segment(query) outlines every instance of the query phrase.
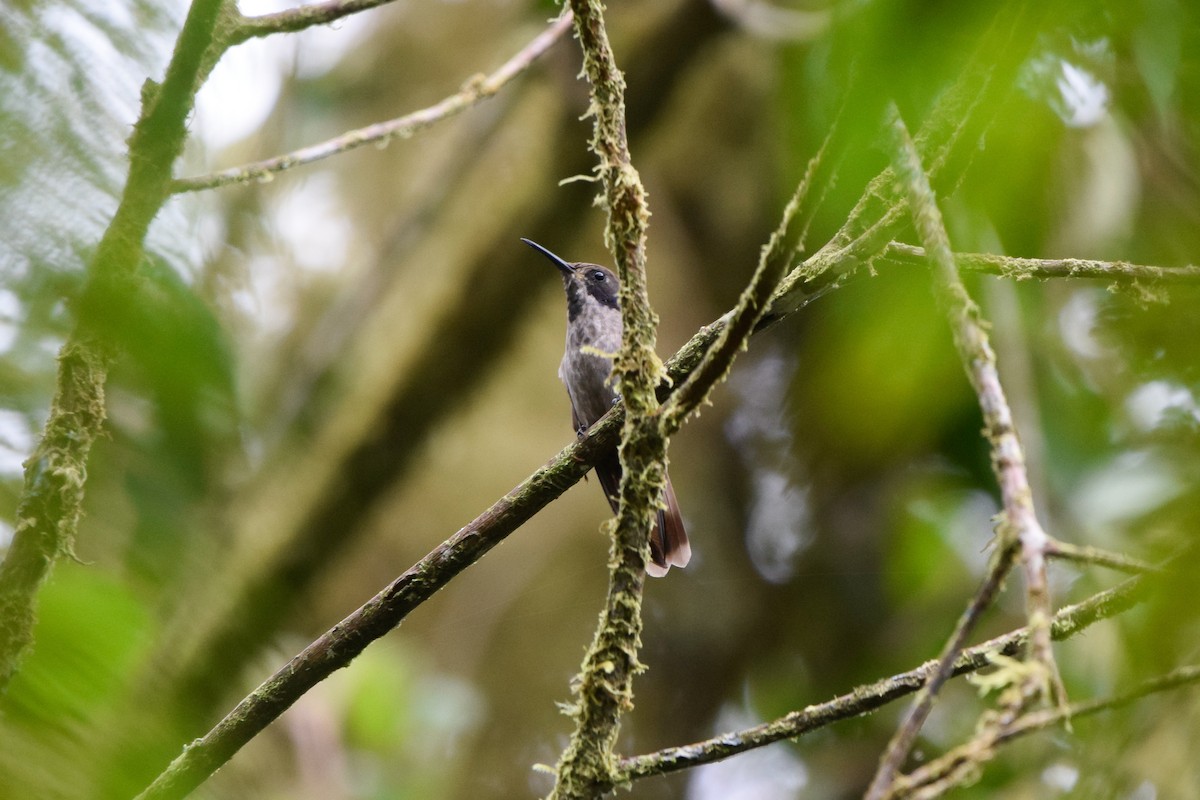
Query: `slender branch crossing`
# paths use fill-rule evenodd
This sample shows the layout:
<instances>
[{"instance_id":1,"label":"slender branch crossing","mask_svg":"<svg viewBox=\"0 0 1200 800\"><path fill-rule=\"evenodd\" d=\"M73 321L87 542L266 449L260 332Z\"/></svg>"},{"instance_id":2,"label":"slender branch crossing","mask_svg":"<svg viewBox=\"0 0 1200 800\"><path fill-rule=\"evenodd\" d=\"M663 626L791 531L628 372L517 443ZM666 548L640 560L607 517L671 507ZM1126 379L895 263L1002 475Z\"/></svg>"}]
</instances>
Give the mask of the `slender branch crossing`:
<instances>
[{"instance_id":1,"label":"slender branch crossing","mask_svg":"<svg viewBox=\"0 0 1200 800\"><path fill-rule=\"evenodd\" d=\"M1027 582L1027 605L1030 622L1032 660L1046 670L1032 681L1052 683L1060 700L1063 696L1050 645L1050 602L1046 579L1045 557L1049 539L1036 518L1024 458L981 313L962 283L936 201L916 147L894 105L888 109L888 124L891 130L893 167L904 188L916 228L933 266L935 290L941 308L950 320L954 341L980 403L987 438L992 448L992 465L1000 486L1004 518L998 529L998 553L986 583L962 619L941 657L942 668L920 695L889 743L865 797L878 800L892 793L896 777L932 707L934 696L971 624L994 597L1012 561L1011 553L1019 547Z\"/></svg>"},{"instance_id":2,"label":"slender branch crossing","mask_svg":"<svg viewBox=\"0 0 1200 800\"><path fill-rule=\"evenodd\" d=\"M323 142L267 159L200 176L175 180L172 185L172 192L185 193L257 181L269 181L277 174L298 166L302 166L370 144L385 144L396 139L405 139L439 122L457 115L477 104L496 95L513 80L525 71L571 28L572 14L566 9L562 15L493 73L473 77L456 93L433 105L392 120L377 123L347 132Z\"/></svg>"},{"instance_id":3,"label":"slender branch crossing","mask_svg":"<svg viewBox=\"0 0 1200 800\"><path fill-rule=\"evenodd\" d=\"M914 693L927 683L939 666L937 661L930 661L913 669L855 689L832 699L788 714L773 721L689 745L668 748L649 754L624 758L620 761L622 782L677 771L717 761L773 743L798 737L836 722L870 713L897 699ZM1118 615L1146 599L1148 586L1143 579L1133 578L1077 604L1061 608L1051 622L1051 633L1056 640L1069 639L1097 622ZM996 656L1016 656L1026 645L1030 631L1027 626L963 650L954 660L952 674L957 675L976 671L992 665Z\"/></svg>"}]
</instances>

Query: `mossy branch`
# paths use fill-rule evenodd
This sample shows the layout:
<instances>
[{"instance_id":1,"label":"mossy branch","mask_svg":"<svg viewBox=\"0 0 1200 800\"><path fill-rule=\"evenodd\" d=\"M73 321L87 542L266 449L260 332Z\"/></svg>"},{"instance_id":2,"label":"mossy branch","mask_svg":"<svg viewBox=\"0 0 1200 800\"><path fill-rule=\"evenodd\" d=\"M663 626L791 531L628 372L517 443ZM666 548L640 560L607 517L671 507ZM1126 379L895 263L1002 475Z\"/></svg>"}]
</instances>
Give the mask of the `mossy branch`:
<instances>
[{"instance_id":1,"label":"mossy branch","mask_svg":"<svg viewBox=\"0 0 1200 800\"><path fill-rule=\"evenodd\" d=\"M702 361L659 412L664 430L669 434L677 431L688 415L705 402L713 387L728 375L736 355L746 347L748 339L766 315L772 298L788 267L788 259L801 249L804 231L799 212L806 199L830 141L828 136L821 149L810 159L803 177L785 208L780 223L762 249L756 270L734 309L723 318L727 321L715 342Z\"/></svg>"},{"instance_id":2,"label":"mossy branch","mask_svg":"<svg viewBox=\"0 0 1200 800\"><path fill-rule=\"evenodd\" d=\"M591 428L584 438L564 449L561 453L402 574L353 613L321 635L246 697L209 732L191 744L139 796L140 800L183 798L313 686L350 662L370 644L398 626L407 615L585 475L595 461L610 451L616 442L623 415L615 410Z\"/></svg>"},{"instance_id":3,"label":"mossy branch","mask_svg":"<svg viewBox=\"0 0 1200 800\"><path fill-rule=\"evenodd\" d=\"M656 391L664 370L654 350L657 319L649 303L645 277L645 240L649 214L645 191L629 154L625 122L624 81L608 41L600 0L570 0L591 94L589 113L595 121L591 147L598 157L597 174L602 182L608 219L606 242L614 255L619 278L623 335L622 346L613 363L613 378L626 410L619 453L622 470L617 517L611 525L610 574L605 606L576 684L572 714L576 727L556 767L555 800L597 797L611 789L616 763L613 753L623 713L632 707L632 680L643 668L638 659L642 626L642 593L649 550L649 531L664 484L667 438L654 414L658 406Z\"/></svg>"},{"instance_id":4,"label":"mossy branch","mask_svg":"<svg viewBox=\"0 0 1200 800\"><path fill-rule=\"evenodd\" d=\"M56 390L39 443L25 465L25 480L17 511L13 541L0 567L0 692L5 689L18 668L20 657L31 642L37 592L58 558L72 553L85 493L86 467L92 444L101 431L105 420L104 388L112 355L110 345L90 330L87 299L98 296L127 303L136 302L132 277L142 258L146 232L167 198L172 167L184 145L186 118L193 106L195 94L211 62L209 57L224 5L223 0L195 0L190 8L161 86L149 82L143 92L141 113L129 142L129 173L118 207L89 264L79 322L60 352Z\"/></svg>"},{"instance_id":5,"label":"mossy branch","mask_svg":"<svg viewBox=\"0 0 1200 800\"><path fill-rule=\"evenodd\" d=\"M1120 261L1106 261L1083 259L1049 259L1017 257L990 254L954 252L954 258L959 268L1020 280L1038 280L1067 278L1107 280L1117 283L1141 282L1155 284L1200 284L1200 266L1166 267L1136 264ZM880 257L880 261L926 265L929 261L925 248L894 241L889 243Z\"/></svg>"},{"instance_id":6,"label":"mossy branch","mask_svg":"<svg viewBox=\"0 0 1200 800\"><path fill-rule=\"evenodd\" d=\"M1185 687L1200 682L1200 666L1188 665L1146 681L1121 694L1061 707L1025 713L1002 725L987 728L983 735L923 765L897 780L894 793L889 798L927 798L938 797L977 774L980 766L992 758L997 748L1009 741L1084 717L1126 706L1150 695Z\"/></svg>"},{"instance_id":7,"label":"mossy branch","mask_svg":"<svg viewBox=\"0 0 1200 800\"><path fill-rule=\"evenodd\" d=\"M840 721L871 713L896 700L917 692L939 668L938 661L929 661L915 668L854 689L847 693L751 728L725 733L704 741L619 759L619 779L624 783L651 776L670 773L710 763L777 742L796 738ZM1131 578L1082 602L1060 609L1051 621L1051 634L1056 641L1073 637L1097 622L1120 614L1147 599L1150 586L1144 578ZM1026 647L1031 629L1025 627L962 650L953 661L951 676L974 672L992 665L994 656L1016 656Z\"/></svg>"},{"instance_id":8,"label":"mossy branch","mask_svg":"<svg viewBox=\"0 0 1200 800\"><path fill-rule=\"evenodd\" d=\"M140 797L145 798L180 798L197 786L314 685L349 663L371 642L395 628L414 609L578 481L617 444L625 419L625 405L619 404L589 429L583 439L569 446L444 543L425 556L363 606L321 636L260 685L210 731L183 751ZM667 380L657 388L665 396L670 385L684 383L720 336L732 314L728 314L699 330L665 365Z\"/></svg>"}]
</instances>

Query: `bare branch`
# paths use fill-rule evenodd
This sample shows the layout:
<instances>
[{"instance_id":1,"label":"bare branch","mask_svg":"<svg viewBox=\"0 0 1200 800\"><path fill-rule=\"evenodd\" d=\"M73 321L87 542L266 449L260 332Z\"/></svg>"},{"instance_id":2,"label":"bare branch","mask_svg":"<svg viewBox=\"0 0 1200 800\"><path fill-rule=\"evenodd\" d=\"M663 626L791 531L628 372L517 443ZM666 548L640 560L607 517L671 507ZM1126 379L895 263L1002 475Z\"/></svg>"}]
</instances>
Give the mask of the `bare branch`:
<instances>
[{"instance_id":1,"label":"bare branch","mask_svg":"<svg viewBox=\"0 0 1200 800\"><path fill-rule=\"evenodd\" d=\"M490 75L478 75L468 80L460 91L431 106L394 119L347 132L323 142L282 155L205 175L179 179L172 183L172 192L185 193L257 181L269 181L277 174L297 166L305 165L370 144L385 144L396 139L405 139L441 121L457 115L482 101L492 97L526 70L571 28L572 13L567 9L553 23Z\"/></svg>"},{"instance_id":2,"label":"bare branch","mask_svg":"<svg viewBox=\"0 0 1200 800\"><path fill-rule=\"evenodd\" d=\"M591 428L586 437L570 446L408 570L370 600L309 645L237 705L215 728L188 746L140 796L141 800L184 797L307 691L336 670L348 665L367 645L395 628L414 609L586 474L594 461L614 446L622 415L614 411Z\"/></svg>"},{"instance_id":3,"label":"bare branch","mask_svg":"<svg viewBox=\"0 0 1200 800\"><path fill-rule=\"evenodd\" d=\"M895 700L918 691L937 669L937 662L929 661L913 669L853 690L828 701L810 706L770 722L689 745L664 749L653 753L620 759L621 782L677 771L713 762L782 740L793 739L836 722L873 712ZM1071 638L1096 622L1122 613L1145 599L1148 585L1143 578L1131 578L1080 603L1062 608L1052 619L1050 629L1055 641ZM991 665L995 654L1015 656L1026 646L1031 629L1025 627L963 650L954 661L953 676L973 672Z\"/></svg>"},{"instance_id":4,"label":"bare branch","mask_svg":"<svg viewBox=\"0 0 1200 800\"><path fill-rule=\"evenodd\" d=\"M1016 556L1017 548L1014 542L1006 542L994 554L985 580L959 619L951 636L946 642L929 679L920 689L888 744L878 772L867 792L867 797L877 797L887 790L894 774L899 768L932 710L937 694L946 681L954 674L954 667L971 631L998 594Z\"/></svg>"}]
</instances>

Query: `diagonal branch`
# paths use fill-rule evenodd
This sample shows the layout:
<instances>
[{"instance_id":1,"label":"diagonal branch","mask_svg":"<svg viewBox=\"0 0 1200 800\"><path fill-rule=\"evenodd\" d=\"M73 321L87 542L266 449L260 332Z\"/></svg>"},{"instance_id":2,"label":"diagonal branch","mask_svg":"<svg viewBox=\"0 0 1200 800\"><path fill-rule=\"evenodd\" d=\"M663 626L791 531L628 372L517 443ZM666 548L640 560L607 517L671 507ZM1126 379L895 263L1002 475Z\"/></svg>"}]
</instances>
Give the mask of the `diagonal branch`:
<instances>
[{"instance_id":1,"label":"diagonal branch","mask_svg":"<svg viewBox=\"0 0 1200 800\"><path fill-rule=\"evenodd\" d=\"M1017 549L1012 542L996 550L992 557L987 576L961 616L938 658L935 667L903 716L902 721L889 743L880 767L865 796L869 798L883 797L895 775L932 710L936 696L946 681L955 674L955 665L968 637L986 610L994 602L1012 565Z\"/></svg>"},{"instance_id":2,"label":"diagonal branch","mask_svg":"<svg viewBox=\"0 0 1200 800\"><path fill-rule=\"evenodd\" d=\"M385 144L396 139L404 139L441 121L452 117L493 96L526 70L571 28L572 13L567 9L543 31L489 76L478 75L468 80L460 91L431 106L394 119L349 131L331 139L281 155L204 175L180 179L173 182L171 189L173 193L184 193L270 179L276 174L295 167L305 165L370 144Z\"/></svg>"},{"instance_id":3,"label":"diagonal branch","mask_svg":"<svg viewBox=\"0 0 1200 800\"><path fill-rule=\"evenodd\" d=\"M997 587L1011 564L1011 552L1019 546L1027 582L1027 603L1031 634L1031 658L1046 670L1039 678L1039 686L1050 680L1060 699L1063 695L1050 648L1049 611L1050 602L1046 581L1045 557L1048 540L1034 511L1024 458L981 313L962 283L936 201L916 148L894 104L888 108L888 123L892 134L892 165L905 190L915 226L933 266L935 291L939 304L950 320L954 341L980 404L985 426L984 433L992 448L992 465L1000 487L1004 518L998 529L1000 557L995 561L988 584ZM935 694L945 676L946 666L965 637L962 623L942 654L943 667L918 698L889 743L865 797L876 800L891 793L894 781L932 707ZM989 603L996 590L986 596Z\"/></svg>"},{"instance_id":4,"label":"diagonal branch","mask_svg":"<svg viewBox=\"0 0 1200 800\"><path fill-rule=\"evenodd\" d=\"M429 553L386 588L307 647L251 693L215 727L183 751L139 797L144 798L181 798L204 780L308 690L339 668L346 667L368 644L398 626L409 613L573 485L616 445L625 415L624 405L618 405L590 428L583 439L571 445L441 545ZM682 384L704 357L725 328L730 313L703 327L664 365L669 384ZM658 391L666 393L668 384L663 384Z\"/></svg>"},{"instance_id":5,"label":"diagonal branch","mask_svg":"<svg viewBox=\"0 0 1200 800\"><path fill-rule=\"evenodd\" d=\"M789 258L802 247L803 227L798 214L810 190L815 175L822 161L831 137L827 137L821 148L809 162L803 178L786 206L780 223L762 250L757 268L734 309L725 316L726 325L700 364L660 410L663 428L669 434L680 428L687 416L705 401L713 387L727 376L737 353L746 347L746 342L768 311L771 299L786 273ZM802 229L798 231L793 229L798 223Z\"/></svg>"},{"instance_id":6,"label":"diagonal branch","mask_svg":"<svg viewBox=\"0 0 1200 800\"><path fill-rule=\"evenodd\" d=\"M209 732L191 744L138 796L143 800L184 797L305 693L336 670L348 665L367 645L395 628L413 610L584 476L594 462L614 446L622 415L614 410L591 428L585 438L565 448L559 455L410 568L377 595L310 644L249 695Z\"/></svg>"},{"instance_id":7,"label":"diagonal branch","mask_svg":"<svg viewBox=\"0 0 1200 800\"><path fill-rule=\"evenodd\" d=\"M930 661L913 669L855 689L832 699L751 728L722 734L709 740L620 759L620 777L622 783L646 777L674 772L714 762L776 742L796 738L834 723L873 712L897 699L915 693L927 682L938 667L937 661ZM1051 633L1056 641L1070 638L1097 622L1117 615L1145 600L1149 587L1144 578L1131 578L1111 589L1101 592L1082 602L1060 609L1051 622ZM1026 646L1030 631L1027 626L963 650L953 662L952 676L969 673L991 666L994 655L1015 656Z\"/></svg>"},{"instance_id":8,"label":"diagonal branch","mask_svg":"<svg viewBox=\"0 0 1200 800\"><path fill-rule=\"evenodd\" d=\"M1087 701L1072 705L1024 714L1008 724L987 730L985 737L975 739L922 766L897 781L897 797L917 796L924 797L938 796L967 777L976 774L980 765L991 758L995 748L1008 741L1086 716L1126 706L1151 694L1172 690L1200 682L1200 666L1188 665L1146 681L1119 695Z\"/></svg>"},{"instance_id":9,"label":"diagonal branch","mask_svg":"<svg viewBox=\"0 0 1200 800\"><path fill-rule=\"evenodd\" d=\"M220 0L195 0L191 5L161 86L149 81L143 91L141 114L129 142L129 172L120 203L92 258L75 328L60 352L57 383L48 418L37 447L25 464L25 482L17 510L13 540L0 567L0 692L6 688L31 640L36 594L57 558L71 554L84 499L87 462L92 444L105 422L104 387L112 357L111 348L90 326L134 299L133 275L142 259L146 232L167 198L172 166L181 151L186 135L186 119L207 68L206 53L212 45L224 3Z\"/></svg>"}]
</instances>

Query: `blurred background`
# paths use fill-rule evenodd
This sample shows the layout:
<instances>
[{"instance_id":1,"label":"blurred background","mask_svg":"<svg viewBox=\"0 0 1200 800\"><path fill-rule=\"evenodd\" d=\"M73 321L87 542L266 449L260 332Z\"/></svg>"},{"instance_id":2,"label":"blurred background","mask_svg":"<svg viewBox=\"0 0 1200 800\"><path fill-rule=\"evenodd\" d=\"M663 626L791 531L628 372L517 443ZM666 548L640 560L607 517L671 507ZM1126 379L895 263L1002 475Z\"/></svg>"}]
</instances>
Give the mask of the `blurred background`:
<instances>
[{"instance_id":1,"label":"blurred background","mask_svg":"<svg viewBox=\"0 0 1200 800\"><path fill-rule=\"evenodd\" d=\"M608 262L594 183L564 181L593 167L577 46L566 39L496 98L387 149L368 147L257 183L174 197L153 226L138 304L111 312L111 334L124 351L108 383L109 434L93 450L77 562L60 562L40 596L36 643L0 705L0 797L128 798L259 682L572 441L567 398L556 376L566 319L558 274L517 240L531 237L571 260ZM1037 257L1081 257L1170 266L1192 263L1200 246L1200 9L1181 0L1052 4L1019 18L1017 46L999 46L992 26L1021 8L1011 3L611 1L608 30L628 83L629 144L650 196L649 279L664 358L733 304L793 188L839 112L846 145L807 239L814 251L836 231L869 180L885 165L878 103L894 97L914 131L971 58L1014 76L962 181L941 199L955 249ZM767 720L933 658L981 577L998 503L980 418L922 266L880 263L753 340L711 406L672 440L671 472L695 548L691 566L647 585L644 663L620 750L637 754ZM605 502L594 480L570 490L346 668L313 690L196 793L205 798L511 798L543 796L571 723L561 714L606 590ZM1156 560L1185 546L1200 524L1200 321L1198 288L967 278L989 321L1045 528L1060 538ZM0 545L8 543L26 458L43 422L84 266L117 204L142 80L160 78L187 6L179 0L24 2L0 8ZM553 4L510 0L398 1L327 27L249 42L227 54L201 92L180 177L265 158L427 106L502 63L546 26ZM1199 796L1200 707L1187 689L1011 745L962 797L1182 798ZM633 796L695 800L858 797L900 713L898 706L706 768L636 783ZM1197 657L1191 566L1152 602L1056 648L1072 699L1104 695ZM972 687L955 681L924 731L916 758L933 756L970 736L981 705ZM1056 603L1078 601L1120 579L1110 571L1054 564ZM978 638L1022 624L1022 582L1014 577ZM281 3L243 2L247 15L279 10Z\"/></svg>"}]
</instances>

